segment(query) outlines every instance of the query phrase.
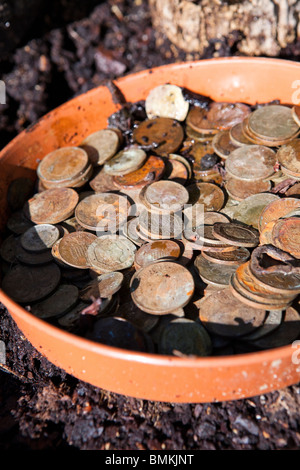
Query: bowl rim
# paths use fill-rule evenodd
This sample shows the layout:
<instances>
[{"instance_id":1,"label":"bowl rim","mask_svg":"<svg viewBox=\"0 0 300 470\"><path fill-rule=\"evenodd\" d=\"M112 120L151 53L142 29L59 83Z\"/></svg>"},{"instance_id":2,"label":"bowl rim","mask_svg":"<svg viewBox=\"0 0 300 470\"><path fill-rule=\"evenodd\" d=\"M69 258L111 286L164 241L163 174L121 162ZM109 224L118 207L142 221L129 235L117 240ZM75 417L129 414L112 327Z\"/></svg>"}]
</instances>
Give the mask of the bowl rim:
<instances>
[{"instance_id":1,"label":"bowl rim","mask_svg":"<svg viewBox=\"0 0 300 470\"><path fill-rule=\"evenodd\" d=\"M18 317L22 318L32 325L32 327L68 344L77 346L84 351L88 350L100 355L126 362L134 362L158 366L173 366L186 368L201 367L205 368L210 367L238 367L245 364L245 359L249 365L264 361L269 362L276 361L279 357L283 359L291 355L292 344L270 349L224 356L192 357L178 357L145 352L136 352L99 343L77 335L49 323L35 316L13 300L0 288L0 300L10 313L12 311ZM265 63L289 66L300 70L300 63L289 60L279 58L257 57L221 57L208 59L184 61L153 67L133 73L129 73L112 81L122 89L122 83L133 78L140 78L152 71L174 69L187 69L201 63L205 67L218 63L223 64L229 63L242 64L258 64ZM77 100L81 97L92 97L102 86L102 84L68 100L41 117L13 138L0 152L0 166L5 153L19 141L26 132L30 132L39 122L48 118L55 112Z\"/></svg>"}]
</instances>

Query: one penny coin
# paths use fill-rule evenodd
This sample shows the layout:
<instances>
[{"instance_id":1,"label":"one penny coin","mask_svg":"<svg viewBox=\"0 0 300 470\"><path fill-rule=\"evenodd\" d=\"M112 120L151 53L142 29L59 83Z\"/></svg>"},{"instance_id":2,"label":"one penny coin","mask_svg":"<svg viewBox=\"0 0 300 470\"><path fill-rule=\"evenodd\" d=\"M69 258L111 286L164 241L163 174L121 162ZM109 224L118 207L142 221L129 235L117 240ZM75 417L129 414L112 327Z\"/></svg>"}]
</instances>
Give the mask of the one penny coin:
<instances>
[{"instance_id":1,"label":"one penny coin","mask_svg":"<svg viewBox=\"0 0 300 470\"><path fill-rule=\"evenodd\" d=\"M215 135L212 140L212 145L215 153L223 159L226 160L230 153L239 147L233 143L230 137L229 131L227 129L226 131L222 131Z\"/></svg>"},{"instance_id":2,"label":"one penny coin","mask_svg":"<svg viewBox=\"0 0 300 470\"><path fill-rule=\"evenodd\" d=\"M61 260L70 266L80 269L87 269L91 266L88 260L87 256L87 252L88 248L97 238L93 233L77 231L64 235L60 241L58 247L58 249Z\"/></svg>"},{"instance_id":3,"label":"one penny coin","mask_svg":"<svg viewBox=\"0 0 300 470\"><path fill-rule=\"evenodd\" d=\"M72 186L73 180L79 177L86 169L89 163L88 155L86 151L78 147L64 147L55 150L45 156L37 168L37 174L40 180L45 183L54 184L58 186Z\"/></svg>"}]
</instances>

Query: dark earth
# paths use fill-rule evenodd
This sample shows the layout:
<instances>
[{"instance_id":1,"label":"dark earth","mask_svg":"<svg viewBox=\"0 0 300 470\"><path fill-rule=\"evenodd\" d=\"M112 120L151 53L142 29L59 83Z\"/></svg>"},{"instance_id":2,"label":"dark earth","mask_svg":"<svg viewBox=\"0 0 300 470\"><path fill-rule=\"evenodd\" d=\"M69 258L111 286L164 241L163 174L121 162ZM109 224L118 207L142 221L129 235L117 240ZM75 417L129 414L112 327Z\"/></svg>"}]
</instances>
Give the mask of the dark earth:
<instances>
[{"instance_id":1,"label":"dark earth","mask_svg":"<svg viewBox=\"0 0 300 470\"><path fill-rule=\"evenodd\" d=\"M45 450L60 449L93 450L233 450L294 450L300 447L300 388L299 384L281 390L247 399L221 403L191 404L160 403L117 395L77 380L51 364L25 339L4 307L0 306L0 339L6 344L6 366L0 367L0 449ZM1 148L17 134L44 114L67 100L100 84L105 80L147 68L184 59L184 57L168 48L167 41L158 50L146 0L93 1L59 0L45 3L31 0L22 12L23 22L14 21L6 2L0 1L0 17L6 21L0 26L1 58L1 79L6 83L7 103L1 106L0 123ZM235 54L234 46L225 43L217 54L226 56ZM295 50L283 51L282 57L299 60L299 46ZM214 56L213 43L205 53L205 58Z\"/></svg>"}]
</instances>

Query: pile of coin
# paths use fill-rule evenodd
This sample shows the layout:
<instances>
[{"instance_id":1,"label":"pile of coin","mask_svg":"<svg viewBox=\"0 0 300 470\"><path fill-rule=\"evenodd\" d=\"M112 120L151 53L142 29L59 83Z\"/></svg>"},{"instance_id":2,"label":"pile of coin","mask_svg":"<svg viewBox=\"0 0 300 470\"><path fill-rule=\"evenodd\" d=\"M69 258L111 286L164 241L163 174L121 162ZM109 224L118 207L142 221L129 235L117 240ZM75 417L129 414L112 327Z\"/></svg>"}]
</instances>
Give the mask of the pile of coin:
<instances>
[{"instance_id":1,"label":"pile of coin","mask_svg":"<svg viewBox=\"0 0 300 470\"><path fill-rule=\"evenodd\" d=\"M13 180L6 195L10 213L0 252L2 260L2 289L14 300L38 317L68 331L101 343L135 351L192 357L247 352L289 344L300 336L300 182L300 145L298 140L300 120L299 108L278 104L250 105L243 103L217 103L203 96L195 101L187 99L188 91L167 83L152 89L143 105L144 117L128 116L129 106L123 117L122 109L109 118L108 127L86 137L79 146L59 148L44 156L37 168L37 181L21 178Z\"/></svg>"}]
</instances>

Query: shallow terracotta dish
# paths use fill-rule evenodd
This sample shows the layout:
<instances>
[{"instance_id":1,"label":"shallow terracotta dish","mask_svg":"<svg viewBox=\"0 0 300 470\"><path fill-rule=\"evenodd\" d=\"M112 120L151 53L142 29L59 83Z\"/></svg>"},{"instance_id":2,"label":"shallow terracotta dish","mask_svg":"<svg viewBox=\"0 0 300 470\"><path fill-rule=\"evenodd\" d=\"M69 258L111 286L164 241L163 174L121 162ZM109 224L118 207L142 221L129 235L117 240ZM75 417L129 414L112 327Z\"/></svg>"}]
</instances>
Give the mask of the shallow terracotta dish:
<instances>
[{"instance_id":1,"label":"shallow terracotta dish","mask_svg":"<svg viewBox=\"0 0 300 470\"><path fill-rule=\"evenodd\" d=\"M175 402L202 402L223 401L254 396L298 382L300 378L300 365L292 360L295 348L288 346L266 351L232 356L191 359L130 352L102 345L76 336L52 326L28 313L1 291L0 298L23 333L37 350L46 356L50 361L70 374L95 386L125 395L152 400ZM248 103L265 102L276 99L290 104L296 91L294 82L300 77L300 65L294 62L261 58L225 58L169 65L120 78L117 83L129 102L145 98L150 90L159 84L170 82L210 96L217 101L243 101ZM72 100L49 113L37 123L16 137L0 154L0 219L3 227L9 214L6 204L6 191L11 180L21 176L34 176L37 165L44 155L58 147L78 144L89 134L107 126L107 117L117 109L107 87L99 87Z\"/></svg>"}]
</instances>

